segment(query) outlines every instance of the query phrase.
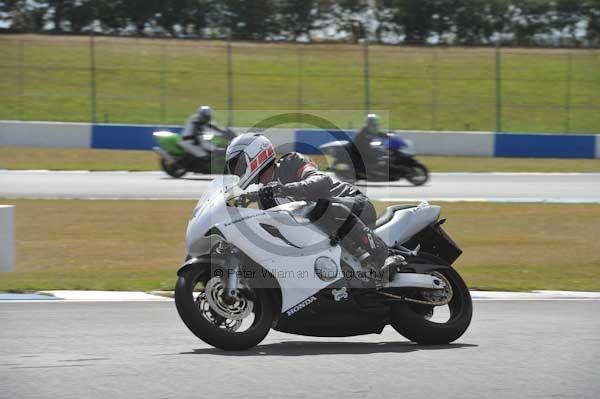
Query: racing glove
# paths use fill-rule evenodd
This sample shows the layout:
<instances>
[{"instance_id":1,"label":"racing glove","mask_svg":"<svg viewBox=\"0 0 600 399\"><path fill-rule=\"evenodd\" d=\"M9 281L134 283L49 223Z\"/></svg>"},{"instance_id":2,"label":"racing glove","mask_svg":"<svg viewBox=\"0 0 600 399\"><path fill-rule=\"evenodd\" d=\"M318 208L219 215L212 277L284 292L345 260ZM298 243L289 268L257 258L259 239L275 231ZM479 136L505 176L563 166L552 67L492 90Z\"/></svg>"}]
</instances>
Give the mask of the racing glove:
<instances>
[{"instance_id":1,"label":"racing glove","mask_svg":"<svg viewBox=\"0 0 600 399\"><path fill-rule=\"evenodd\" d=\"M286 187L278 182L271 182L263 186L259 191L259 196L261 204L269 204L268 207L274 206L275 202L274 198L280 198L286 195Z\"/></svg>"}]
</instances>

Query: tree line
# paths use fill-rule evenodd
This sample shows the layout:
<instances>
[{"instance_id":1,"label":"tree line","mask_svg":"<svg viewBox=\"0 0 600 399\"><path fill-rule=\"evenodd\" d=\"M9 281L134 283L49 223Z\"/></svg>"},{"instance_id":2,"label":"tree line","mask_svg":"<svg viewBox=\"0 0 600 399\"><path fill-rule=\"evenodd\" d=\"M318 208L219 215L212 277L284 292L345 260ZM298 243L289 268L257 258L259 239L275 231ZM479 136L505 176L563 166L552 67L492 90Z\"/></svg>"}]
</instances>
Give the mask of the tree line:
<instances>
[{"instance_id":1,"label":"tree line","mask_svg":"<svg viewBox=\"0 0 600 399\"><path fill-rule=\"evenodd\" d=\"M207 38L232 38L238 40L321 41L331 40L357 42L366 36L371 41L385 43L484 45L499 43L512 45L600 46L600 0L322 0L8 0L0 2L0 29L5 32L64 33L82 34L93 31L99 34Z\"/></svg>"}]
</instances>

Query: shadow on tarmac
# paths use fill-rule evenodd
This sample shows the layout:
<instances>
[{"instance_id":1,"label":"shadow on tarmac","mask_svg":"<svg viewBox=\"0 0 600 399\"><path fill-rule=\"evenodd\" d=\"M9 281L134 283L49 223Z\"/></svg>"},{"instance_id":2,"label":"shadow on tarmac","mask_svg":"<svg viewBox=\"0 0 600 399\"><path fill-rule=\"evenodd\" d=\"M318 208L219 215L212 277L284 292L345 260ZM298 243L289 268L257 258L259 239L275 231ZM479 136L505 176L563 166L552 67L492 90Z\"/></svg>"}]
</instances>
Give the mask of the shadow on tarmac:
<instances>
[{"instance_id":1,"label":"shadow on tarmac","mask_svg":"<svg viewBox=\"0 0 600 399\"><path fill-rule=\"evenodd\" d=\"M207 176L197 175L184 176L179 178L174 178L166 175L159 178L162 180L171 180L175 181L179 180L190 181L210 181L214 180L214 176L210 177Z\"/></svg>"},{"instance_id":2,"label":"shadow on tarmac","mask_svg":"<svg viewBox=\"0 0 600 399\"><path fill-rule=\"evenodd\" d=\"M323 355L346 354L359 355L364 354L387 353L406 353L424 350L445 350L478 347L478 345L457 343L444 345L420 345L409 342L326 342L304 341L287 341L278 343L260 345L245 351L225 351L214 348L210 348L196 349L190 352L183 352L179 354L202 355L233 356L308 356Z\"/></svg>"}]
</instances>

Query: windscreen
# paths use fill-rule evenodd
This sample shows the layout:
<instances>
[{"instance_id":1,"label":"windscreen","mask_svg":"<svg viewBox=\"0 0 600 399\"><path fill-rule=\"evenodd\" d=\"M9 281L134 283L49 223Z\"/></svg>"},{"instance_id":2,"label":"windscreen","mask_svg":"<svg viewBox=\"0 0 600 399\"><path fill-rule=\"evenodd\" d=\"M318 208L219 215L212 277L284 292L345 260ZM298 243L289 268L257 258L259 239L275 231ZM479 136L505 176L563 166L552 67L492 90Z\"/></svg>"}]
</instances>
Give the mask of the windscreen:
<instances>
[{"instance_id":1,"label":"windscreen","mask_svg":"<svg viewBox=\"0 0 600 399\"><path fill-rule=\"evenodd\" d=\"M221 196L236 186L239 181L239 177L230 175L225 175L216 177L209 185L206 190L201 197L196 206L194 210L192 218L196 215L208 204L217 196Z\"/></svg>"}]
</instances>

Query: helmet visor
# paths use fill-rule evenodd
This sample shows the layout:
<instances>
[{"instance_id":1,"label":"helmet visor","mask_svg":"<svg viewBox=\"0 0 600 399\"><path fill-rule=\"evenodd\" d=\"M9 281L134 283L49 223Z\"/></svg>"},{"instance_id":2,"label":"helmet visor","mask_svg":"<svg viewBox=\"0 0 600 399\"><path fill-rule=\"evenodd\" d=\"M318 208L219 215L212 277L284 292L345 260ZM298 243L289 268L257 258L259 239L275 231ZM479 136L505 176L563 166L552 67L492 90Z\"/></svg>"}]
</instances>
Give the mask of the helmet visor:
<instances>
[{"instance_id":1,"label":"helmet visor","mask_svg":"<svg viewBox=\"0 0 600 399\"><path fill-rule=\"evenodd\" d=\"M246 172L247 166L246 157L245 159L244 153L241 152L226 163L226 173L231 175L235 175L241 177Z\"/></svg>"}]
</instances>

